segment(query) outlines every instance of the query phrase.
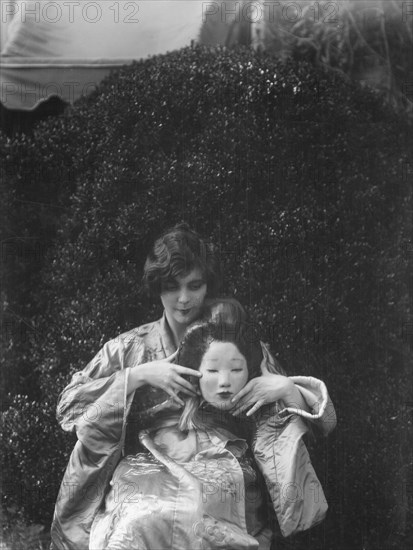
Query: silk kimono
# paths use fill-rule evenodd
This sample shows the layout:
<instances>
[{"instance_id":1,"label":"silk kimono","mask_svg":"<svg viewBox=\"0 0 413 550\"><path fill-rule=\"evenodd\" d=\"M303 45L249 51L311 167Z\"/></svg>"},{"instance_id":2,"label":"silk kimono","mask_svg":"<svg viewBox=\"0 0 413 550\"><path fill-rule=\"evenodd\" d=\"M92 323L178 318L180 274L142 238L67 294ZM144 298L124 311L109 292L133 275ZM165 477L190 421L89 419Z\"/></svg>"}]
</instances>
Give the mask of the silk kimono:
<instances>
[{"instance_id":1,"label":"silk kimono","mask_svg":"<svg viewBox=\"0 0 413 550\"><path fill-rule=\"evenodd\" d=\"M157 418L149 430L140 431L140 439L147 451L127 456L121 460L115 470L105 502L91 524L90 549L124 550L179 549L201 550L221 548L251 550L259 548L260 540L268 549L271 539L271 532L265 524L263 507L265 503L264 491L259 489L266 484L260 484L246 441L217 424L201 430L190 430L184 433L177 429L180 415L172 414L166 418Z\"/></svg>"},{"instance_id":2,"label":"silk kimono","mask_svg":"<svg viewBox=\"0 0 413 550\"><path fill-rule=\"evenodd\" d=\"M271 538L265 525L257 532L247 524L246 488L259 470L283 536L307 529L323 519L328 508L321 486L313 469L302 437L308 429L301 417L311 418L326 435L335 427L335 414L325 386L321 381L310 377L291 377L306 401L313 405L310 413L292 408L280 409L277 404L263 408L255 419L254 437L248 448L243 440L221 428L191 434L192 444L183 446L185 456L176 456L180 436L175 432L180 409L163 390L147 385L127 395L128 376L131 368L143 363L166 358L175 351L175 347L164 315L160 320L134 329L108 342L83 370L74 374L70 383L60 395L57 410L58 421L64 430L76 432L78 440L70 457L57 500L51 531L52 549L67 550L94 550L131 548L142 550L186 550L225 548L269 548ZM221 475L218 492L211 489L205 496L206 487L212 486L210 475ZM249 468L247 450L251 454L256 470ZM230 489L222 496L222 487ZM131 496L131 487L137 493Z\"/></svg>"}]
</instances>

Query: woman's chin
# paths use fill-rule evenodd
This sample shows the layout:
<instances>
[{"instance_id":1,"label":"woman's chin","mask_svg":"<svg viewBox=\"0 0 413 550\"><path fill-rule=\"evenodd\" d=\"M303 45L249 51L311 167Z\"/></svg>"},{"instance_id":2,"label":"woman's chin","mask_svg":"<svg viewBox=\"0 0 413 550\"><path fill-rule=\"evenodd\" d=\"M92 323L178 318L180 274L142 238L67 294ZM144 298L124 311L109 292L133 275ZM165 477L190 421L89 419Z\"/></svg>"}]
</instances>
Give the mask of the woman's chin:
<instances>
[{"instance_id":1,"label":"woman's chin","mask_svg":"<svg viewBox=\"0 0 413 550\"><path fill-rule=\"evenodd\" d=\"M180 325L186 327L198 319L200 314L200 308L196 307L191 308L187 311L176 311L174 315L175 322Z\"/></svg>"}]
</instances>

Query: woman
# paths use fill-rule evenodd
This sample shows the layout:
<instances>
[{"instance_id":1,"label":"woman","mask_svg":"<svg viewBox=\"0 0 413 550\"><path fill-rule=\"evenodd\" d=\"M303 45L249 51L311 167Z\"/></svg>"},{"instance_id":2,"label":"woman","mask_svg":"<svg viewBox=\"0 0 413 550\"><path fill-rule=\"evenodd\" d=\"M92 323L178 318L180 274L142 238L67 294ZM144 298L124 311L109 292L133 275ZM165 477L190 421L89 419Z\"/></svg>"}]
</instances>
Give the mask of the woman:
<instances>
[{"instance_id":1,"label":"woman","mask_svg":"<svg viewBox=\"0 0 413 550\"><path fill-rule=\"evenodd\" d=\"M199 381L200 395L188 397L183 413L165 414L161 411L153 415L150 428L140 432L140 439L146 452L130 455L121 460L114 473L105 502L91 526L90 549L127 550L132 548L147 549L190 550L229 548L249 549L258 548L259 542L255 535L270 538L263 519L264 491L255 491L254 499L245 498L246 489L258 488L258 474L254 469L247 442L251 443L252 424L237 421L228 411L232 407L231 398L244 387L249 379L260 374L262 351L258 340L251 344L247 343L247 334L232 324L210 323L199 323L188 329L180 347L178 358L182 365L195 368L203 376ZM245 514L245 502L251 505Z\"/></svg>"},{"instance_id":2,"label":"woman","mask_svg":"<svg viewBox=\"0 0 413 550\"><path fill-rule=\"evenodd\" d=\"M91 525L102 504L115 469L122 455L135 454L141 447L138 436L140 430L148 427L154 414L174 414L184 406L183 397L197 396L197 388L185 377L201 375L188 368L171 362L188 326L203 314L208 299L215 297L219 287L219 267L212 245L206 243L186 226L182 225L168 231L156 241L144 267L144 282L152 295L159 296L164 307L164 315L160 320L138 327L108 342L83 371L74 374L70 383L61 394L56 416L65 431L76 431L78 440L69 461L57 500L52 528L52 547L63 550L85 550L89 548L89 538ZM335 413L324 386L314 379L305 377L288 378L275 373L270 356L262 366L263 376L253 379L233 398L234 415L247 410L255 412L265 404L281 401L286 405L286 411L307 414L326 434L335 426Z\"/></svg>"}]
</instances>

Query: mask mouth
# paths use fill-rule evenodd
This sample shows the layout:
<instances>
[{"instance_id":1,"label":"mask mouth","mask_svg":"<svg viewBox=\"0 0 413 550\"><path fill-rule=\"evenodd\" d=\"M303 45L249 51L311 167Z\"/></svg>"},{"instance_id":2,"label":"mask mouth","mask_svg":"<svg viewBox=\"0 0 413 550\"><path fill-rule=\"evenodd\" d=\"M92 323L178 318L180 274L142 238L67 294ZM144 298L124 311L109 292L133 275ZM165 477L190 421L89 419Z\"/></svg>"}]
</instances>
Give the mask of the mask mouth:
<instances>
[{"instance_id":1,"label":"mask mouth","mask_svg":"<svg viewBox=\"0 0 413 550\"><path fill-rule=\"evenodd\" d=\"M221 397L229 397L233 395L233 393L229 391L223 391L225 392L220 392L217 394Z\"/></svg>"}]
</instances>

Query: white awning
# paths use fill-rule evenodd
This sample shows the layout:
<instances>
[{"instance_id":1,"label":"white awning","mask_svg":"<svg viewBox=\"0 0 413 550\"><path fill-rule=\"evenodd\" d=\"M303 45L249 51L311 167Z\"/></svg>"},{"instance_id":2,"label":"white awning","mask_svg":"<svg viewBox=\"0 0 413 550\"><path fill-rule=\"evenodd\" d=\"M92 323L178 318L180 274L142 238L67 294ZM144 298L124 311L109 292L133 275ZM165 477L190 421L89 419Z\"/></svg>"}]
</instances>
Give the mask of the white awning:
<instances>
[{"instance_id":1,"label":"white awning","mask_svg":"<svg viewBox=\"0 0 413 550\"><path fill-rule=\"evenodd\" d=\"M89 93L112 69L152 55L160 54L186 46L197 40L205 17L216 9L214 4L200 0L100 0L96 1L80 0L41 1L17 0L0 0L2 27L2 32L7 34L0 58L0 102L8 109L32 110L41 102L56 95L71 103L83 94Z\"/></svg>"}]
</instances>

